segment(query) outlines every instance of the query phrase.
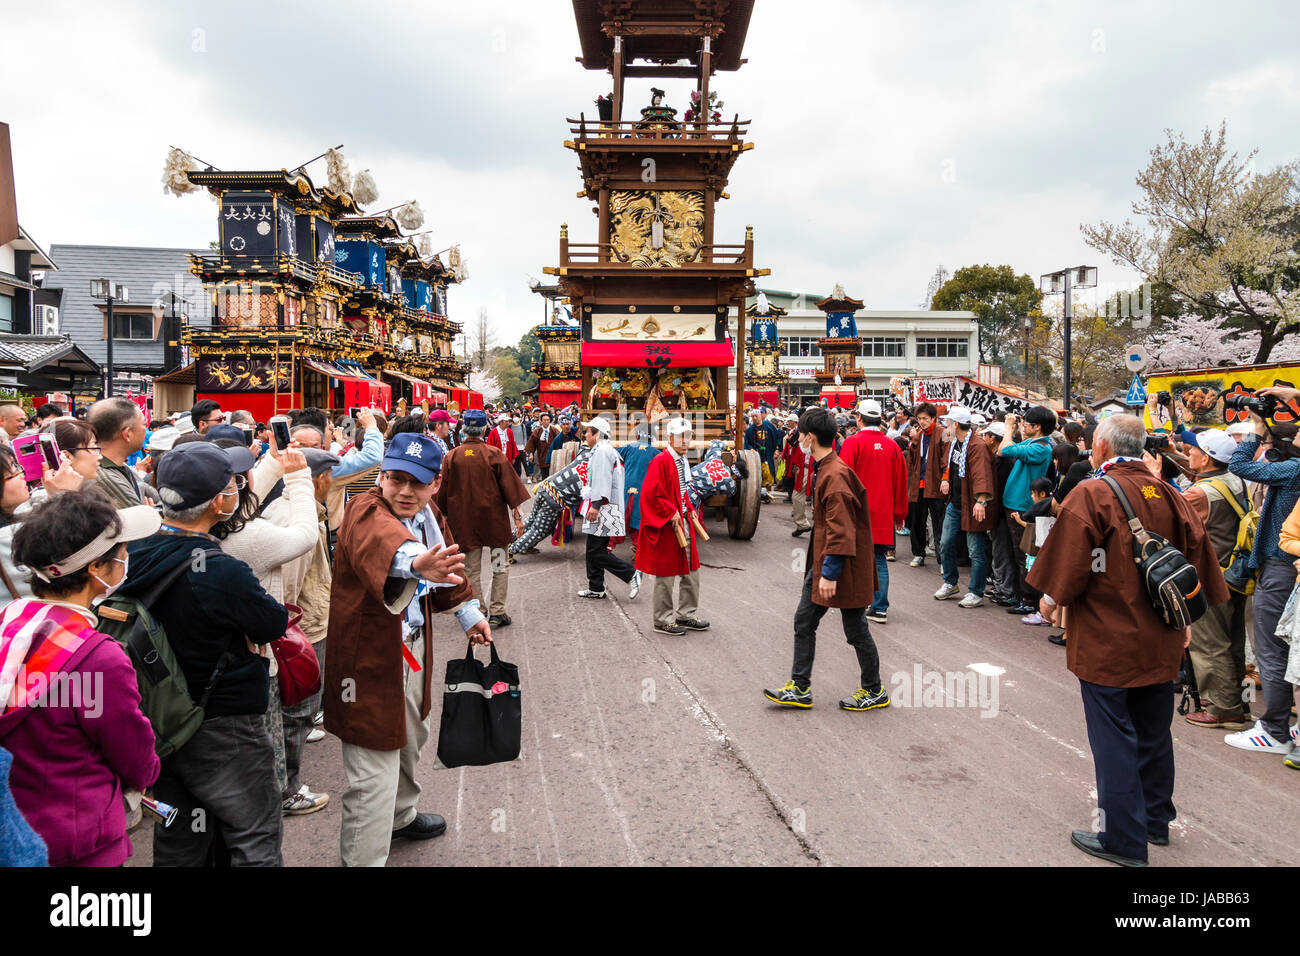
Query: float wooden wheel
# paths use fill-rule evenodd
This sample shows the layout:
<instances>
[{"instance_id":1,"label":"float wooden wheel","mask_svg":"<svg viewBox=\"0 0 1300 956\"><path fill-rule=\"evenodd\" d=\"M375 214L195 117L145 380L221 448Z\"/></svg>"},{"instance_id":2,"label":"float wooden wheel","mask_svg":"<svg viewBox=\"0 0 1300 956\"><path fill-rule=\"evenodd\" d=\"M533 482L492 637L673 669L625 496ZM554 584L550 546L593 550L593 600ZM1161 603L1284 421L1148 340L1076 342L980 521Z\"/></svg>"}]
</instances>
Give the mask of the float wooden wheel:
<instances>
[{"instance_id":1,"label":"float wooden wheel","mask_svg":"<svg viewBox=\"0 0 1300 956\"><path fill-rule=\"evenodd\" d=\"M747 449L741 452L748 477L739 480L734 504L728 506L726 510L729 536L734 539L749 540L755 534L759 517L760 493L762 482L762 462L756 450Z\"/></svg>"}]
</instances>

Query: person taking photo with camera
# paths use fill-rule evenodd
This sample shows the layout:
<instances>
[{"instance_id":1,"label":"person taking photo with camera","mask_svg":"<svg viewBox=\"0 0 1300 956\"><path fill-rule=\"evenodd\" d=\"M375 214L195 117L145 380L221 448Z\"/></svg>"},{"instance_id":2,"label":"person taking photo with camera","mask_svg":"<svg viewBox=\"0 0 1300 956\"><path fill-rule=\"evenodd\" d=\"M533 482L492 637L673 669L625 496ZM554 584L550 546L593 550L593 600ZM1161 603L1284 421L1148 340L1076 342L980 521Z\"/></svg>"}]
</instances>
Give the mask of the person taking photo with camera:
<instances>
[{"instance_id":1,"label":"person taking photo with camera","mask_svg":"<svg viewBox=\"0 0 1300 956\"><path fill-rule=\"evenodd\" d=\"M1257 571L1253 608L1253 641L1262 683L1265 711L1252 728L1225 735L1227 745L1252 752L1288 755L1294 747L1290 734L1290 712L1294 702L1294 687L1285 678L1289 645L1277 635L1278 621L1295 584L1296 572L1292 558L1278 547L1282 525L1300 500L1300 450L1293 446L1297 426L1288 423L1268 425L1277 402L1290 403L1300 396L1300 390L1282 387L1259 389L1254 400L1245 403L1255 428L1255 436L1245 436L1229 460L1229 471L1235 476L1267 487L1248 567ZM1271 435L1273 446L1262 461L1253 460L1261 441Z\"/></svg>"}]
</instances>

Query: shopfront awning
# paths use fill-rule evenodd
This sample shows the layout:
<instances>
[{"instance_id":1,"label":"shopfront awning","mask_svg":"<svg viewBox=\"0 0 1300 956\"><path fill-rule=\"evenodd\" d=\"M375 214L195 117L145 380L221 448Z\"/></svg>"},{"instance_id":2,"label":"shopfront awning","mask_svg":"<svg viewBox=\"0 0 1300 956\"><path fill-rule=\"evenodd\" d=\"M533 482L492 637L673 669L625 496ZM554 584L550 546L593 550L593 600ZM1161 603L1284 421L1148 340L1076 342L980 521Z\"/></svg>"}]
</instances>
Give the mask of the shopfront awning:
<instances>
[{"instance_id":1,"label":"shopfront awning","mask_svg":"<svg viewBox=\"0 0 1300 956\"><path fill-rule=\"evenodd\" d=\"M585 367L661 368L666 367L717 367L735 365L735 353L730 338L721 342L689 342L660 344L644 342L583 342L581 348L581 364Z\"/></svg>"},{"instance_id":2,"label":"shopfront awning","mask_svg":"<svg viewBox=\"0 0 1300 956\"><path fill-rule=\"evenodd\" d=\"M331 388L342 386L344 393L341 407L375 407L387 414L391 414L391 386L377 381L358 368L344 366L318 359L307 359L303 362L305 367L327 376L331 379Z\"/></svg>"}]
</instances>

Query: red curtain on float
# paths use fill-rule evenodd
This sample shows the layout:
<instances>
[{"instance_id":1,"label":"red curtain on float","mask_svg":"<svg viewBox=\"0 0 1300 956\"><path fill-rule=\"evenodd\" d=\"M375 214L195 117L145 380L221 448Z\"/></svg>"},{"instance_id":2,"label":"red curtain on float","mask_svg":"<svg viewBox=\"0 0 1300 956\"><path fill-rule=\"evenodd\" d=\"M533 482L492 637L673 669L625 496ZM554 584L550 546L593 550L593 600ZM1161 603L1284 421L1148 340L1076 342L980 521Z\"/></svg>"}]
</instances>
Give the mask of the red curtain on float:
<instances>
[{"instance_id":1,"label":"red curtain on float","mask_svg":"<svg viewBox=\"0 0 1300 956\"><path fill-rule=\"evenodd\" d=\"M218 402L223 412L241 409L249 411L255 421L266 423L275 413L275 395L271 392L231 392L227 393L196 393L195 402L208 399ZM301 393L296 392L291 395L281 394L281 405L289 404L293 408L302 408Z\"/></svg>"},{"instance_id":2,"label":"red curtain on float","mask_svg":"<svg viewBox=\"0 0 1300 956\"><path fill-rule=\"evenodd\" d=\"M746 403L751 403L756 406L765 402L770 407L774 408L779 406L779 394L777 390L745 390L743 400Z\"/></svg>"},{"instance_id":3,"label":"red curtain on float","mask_svg":"<svg viewBox=\"0 0 1300 956\"><path fill-rule=\"evenodd\" d=\"M820 397L826 400L828 408L852 409L856 407L857 399L855 392L823 392Z\"/></svg>"}]
</instances>

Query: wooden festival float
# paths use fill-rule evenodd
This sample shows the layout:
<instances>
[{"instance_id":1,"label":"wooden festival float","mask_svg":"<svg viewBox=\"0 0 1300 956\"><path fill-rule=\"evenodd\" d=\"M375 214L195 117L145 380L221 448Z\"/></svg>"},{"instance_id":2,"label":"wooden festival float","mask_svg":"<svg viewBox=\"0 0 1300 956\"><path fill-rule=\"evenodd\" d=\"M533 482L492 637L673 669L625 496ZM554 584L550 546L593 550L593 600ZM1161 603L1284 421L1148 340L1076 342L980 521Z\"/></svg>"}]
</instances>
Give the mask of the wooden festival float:
<instances>
[{"instance_id":1,"label":"wooden festival float","mask_svg":"<svg viewBox=\"0 0 1300 956\"><path fill-rule=\"evenodd\" d=\"M722 121L709 83L716 71L738 71L752 2L673 0L573 0L584 67L612 75L612 95L598 100L599 119L568 119L573 138L563 144L577 155L584 183L578 196L592 201L597 218L597 242L571 243L567 224L560 227L558 265L546 268L578 321L582 416L602 415L612 422L616 446L635 438L635 432L681 413L693 420L693 454L699 456L715 439L726 442L722 460L741 474L733 495L712 494L702 505L726 517L730 536L748 540L757 528L761 467L756 451L745 449L732 396L745 393L746 299L755 293L754 278L770 272L754 266L752 226L737 245L714 242L715 204L723 198L733 163L754 144L743 141L750 121ZM652 88L652 102L633 119L623 119L625 79L694 79L693 108L680 119L661 90ZM555 471L573 459L573 446L557 453ZM737 315L737 342L728 337L729 315Z\"/></svg>"},{"instance_id":2,"label":"wooden festival float","mask_svg":"<svg viewBox=\"0 0 1300 956\"><path fill-rule=\"evenodd\" d=\"M821 387L820 397L830 409L853 409L858 403L858 391L865 379L865 371L856 365L862 344L857 331L855 312L863 308L864 302L848 296L838 283L830 296L815 303L816 307L826 314L826 336L817 342L824 360L823 367L814 373Z\"/></svg>"},{"instance_id":3,"label":"wooden festival float","mask_svg":"<svg viewBox=\"0 0 1300 956\"><path fill-rule=\"evenodd\" d=\"M194 362L157 380L165 388L192 385L191 402L210 397L226 408L247 408L259 421L303 407L318 407L337 415L354 406L374 406L389 414L415 407L481 407L481 399L466 387L467 366L454 357L451 343L462 327L447 318L447 287L466 278L454 247L447 266L438 255L422 255L389 211L365 216L350 192L315 185L304 170L224 171L210 169L186 171L189 182L210 191L219 201L218 240L213 252L191 256L191 268L212 300L210 324L183 323L182 340Z\"/></svg>"}]
</instances>

